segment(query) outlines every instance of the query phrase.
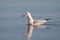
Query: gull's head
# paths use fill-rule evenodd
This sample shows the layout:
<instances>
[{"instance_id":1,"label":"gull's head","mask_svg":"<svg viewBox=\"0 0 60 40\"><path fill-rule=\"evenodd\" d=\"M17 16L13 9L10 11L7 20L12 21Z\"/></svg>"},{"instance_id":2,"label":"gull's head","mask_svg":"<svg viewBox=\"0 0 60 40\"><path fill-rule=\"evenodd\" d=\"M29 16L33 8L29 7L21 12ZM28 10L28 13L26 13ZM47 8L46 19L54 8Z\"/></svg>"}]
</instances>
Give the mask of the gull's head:
<instances>
[{"instance_id":1,"label":"gull's head","mask_svg":"<svg viewBox=\"0 0 60 40\"><path fill-rule=\"evenodd\" d=\"M24 13L23 17L26 16L30 16L31 15L30 12L25 12L25 15Z\"/></svg>"}]
</instances>

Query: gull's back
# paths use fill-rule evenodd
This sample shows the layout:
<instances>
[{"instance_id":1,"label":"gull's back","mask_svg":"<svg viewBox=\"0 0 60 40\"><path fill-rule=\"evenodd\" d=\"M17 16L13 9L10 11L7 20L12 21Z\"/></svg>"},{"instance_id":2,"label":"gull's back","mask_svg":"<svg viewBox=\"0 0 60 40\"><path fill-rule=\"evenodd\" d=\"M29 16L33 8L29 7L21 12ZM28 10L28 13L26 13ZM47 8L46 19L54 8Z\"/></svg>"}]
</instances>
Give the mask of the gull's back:
<instances>
[{"instance_id":1,"label":"gull's back","mask_svg":"<svg viewBox=\"0 0 60 40\"><path fill-rule=\"evenodd\" d=\"M45 20L34 20L33 24L38 25L43 24L48 21Z\"/></svg>"}]
</instances>

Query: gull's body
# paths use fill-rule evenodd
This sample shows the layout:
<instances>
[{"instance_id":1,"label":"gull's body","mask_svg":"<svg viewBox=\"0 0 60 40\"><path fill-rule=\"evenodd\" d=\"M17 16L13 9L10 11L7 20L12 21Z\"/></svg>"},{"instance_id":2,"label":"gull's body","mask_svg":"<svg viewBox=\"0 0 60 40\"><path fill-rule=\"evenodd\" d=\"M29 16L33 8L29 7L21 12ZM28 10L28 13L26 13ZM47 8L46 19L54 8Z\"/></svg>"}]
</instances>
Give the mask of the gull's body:
<instances>
[{"instance_id":1,"label":"gull's body","mask_svg":"<svg viewBox=\"0 0 60 40\"><path fill-rule=\"evenodd\" d=\"M38 20L34 20L29 12L27 12L22 16L27 16L28 20L28 24L39 25L43 24L47 22L47 20L48 20L50 19Z\"/></svg>"}]
</instances>

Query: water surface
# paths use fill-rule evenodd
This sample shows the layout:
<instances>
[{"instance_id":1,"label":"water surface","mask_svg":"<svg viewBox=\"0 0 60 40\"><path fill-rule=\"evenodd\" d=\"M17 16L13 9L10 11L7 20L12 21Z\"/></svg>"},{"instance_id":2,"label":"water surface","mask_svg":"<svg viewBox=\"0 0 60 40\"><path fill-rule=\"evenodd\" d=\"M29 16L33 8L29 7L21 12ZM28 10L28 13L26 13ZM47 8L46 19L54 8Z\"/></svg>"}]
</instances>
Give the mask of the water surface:
<instances>
[{"instance_id":1,"label":"water surface","mask_svg":"<svg viewBox=\"0 0 60 40\"><path fill-rule=\"evenodd\" d=\"M8 1L10 0L6 1L8 0L2 1L4 0L0 1L1 5L0 6L0 40L60 40L60 8L59 4L60 6L60 1L59 0L55 0L51 1L53 0L49 1L45 0L46 1L39 0L41 1L34 1L36 2L32 1L26 1L28 0L24 1L20 1L20 0L15 1L17 0L13 1L15 0ZM33 18L36 19L43 19L48 18L52 19L48 21L45 25L47 28L48 26L48 29L44 29L43 27L43 29L37 28L33 29L32 35L30 39L27 38L28 25L26 25L27 23L27 17L22 17L20 16L26 12L27 11L31 12ZM30 5L29 6L29 4L30 4ZM31 4L32 4L32 5L31 6ZM38 5L39 4L41 5Z\"/></svg>"}]
</instances>

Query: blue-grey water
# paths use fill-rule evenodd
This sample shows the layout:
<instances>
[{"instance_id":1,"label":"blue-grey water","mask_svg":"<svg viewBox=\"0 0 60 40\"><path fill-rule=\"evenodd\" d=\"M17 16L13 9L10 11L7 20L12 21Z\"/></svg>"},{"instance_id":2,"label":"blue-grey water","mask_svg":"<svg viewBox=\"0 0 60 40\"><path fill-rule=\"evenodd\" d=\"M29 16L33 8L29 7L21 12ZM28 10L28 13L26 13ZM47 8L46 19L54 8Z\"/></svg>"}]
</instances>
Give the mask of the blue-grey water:
<instances>
[{"instance_id":1,"label":"blue-grey water","mask_svg":"<svg viewBox=\"0 0 60 40\"><path fill-rule=\"evenodd\" d=\"M0 40L27 40L26 34L27 32L28 26L26 25L27 23L27 17L21 17L25 12L29 11L32 15L33 18L36 19L41 19L50 18L50 20L44 25L50 28L46 29L43 29L35 28L32 33L32 35L30 39L31 40L60 40L60 0L36 0L32 1L34 0L27 1L29 0L23 1L25 0L21 1L23 0L0 0Z\"/></svg>"}]
</instances>

